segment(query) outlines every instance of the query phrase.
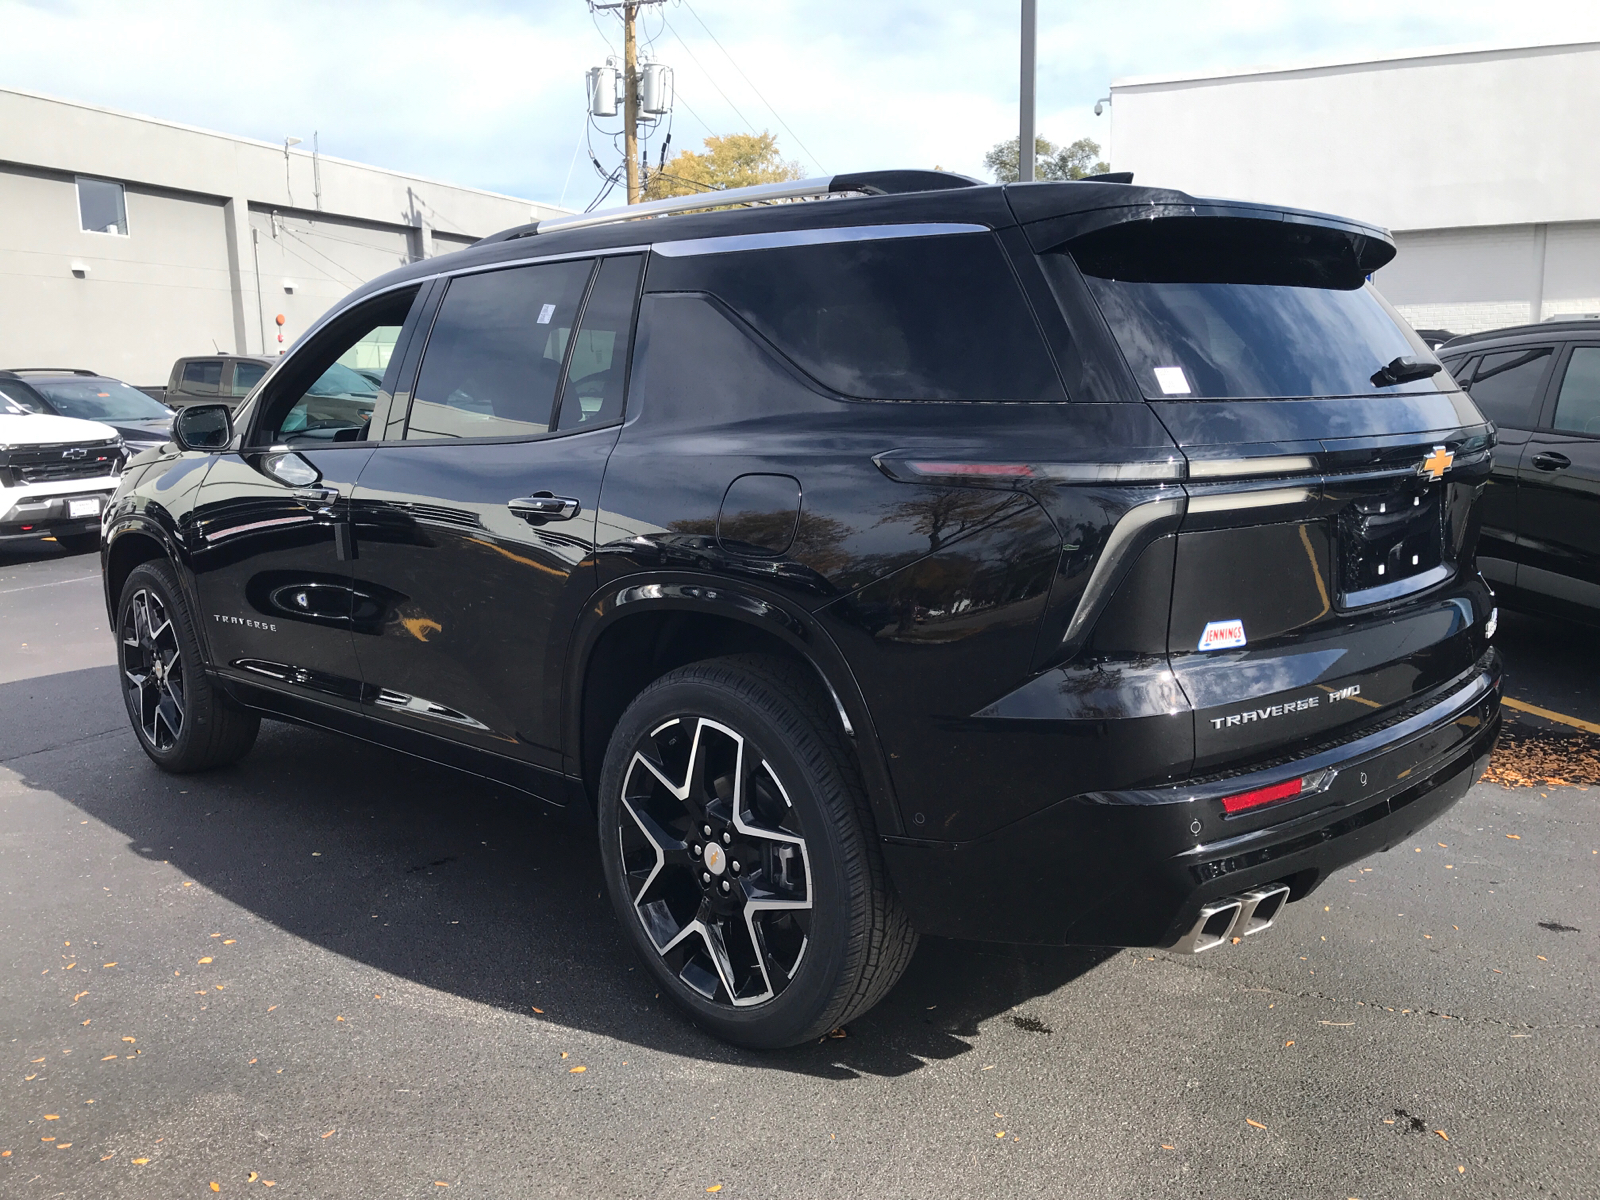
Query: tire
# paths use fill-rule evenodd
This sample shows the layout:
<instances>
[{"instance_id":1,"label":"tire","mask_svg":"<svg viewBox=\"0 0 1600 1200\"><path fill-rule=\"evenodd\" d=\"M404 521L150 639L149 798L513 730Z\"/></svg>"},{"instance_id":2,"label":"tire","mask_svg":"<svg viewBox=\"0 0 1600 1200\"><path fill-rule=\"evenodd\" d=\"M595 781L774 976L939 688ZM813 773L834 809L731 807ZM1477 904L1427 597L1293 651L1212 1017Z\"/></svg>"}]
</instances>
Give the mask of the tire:
<instances>
[{"instance_id":1,"label":"tire","mask_svg":"<svg viewBox=\"0 0 1600 1200\"><path fill-rule=\"evenodd\" d=\"M123 587L117 611L118 654L125 702L137 739L147 755L162 769L179 775L235 762L251 749L258 732L260 718L229 701L205 674L197 636L170 565L155 560L134 568Z\"/></svg>"},{"instance_id":2,"label":"tire","mask_svg":"<svg viewBox=\"0 0 1600 1200\"><path fill-rule=\"evenodd\" d=\"M64 534L55 535L55 540L66 554L74 556L99 551L102 539L98 532L92 533Z\"/></svg>"},{"instance_id":3,"label":"tire","mask_svg":"<svg viewBox=\"0 0 1600 1200\"><path fill-rule=\"evenodd\" d=\"M601 854L610 897L635 949L661 989L698 1024L727 1041L754 1048L779 1048L814 1040L876 1005L905 971L918 940L887 880L858 773L829 706L809 671L781 659L741 654L683 666L652 682L628 707L610 738L602 774L598 808Z\"/></svg>"}]
</instances>

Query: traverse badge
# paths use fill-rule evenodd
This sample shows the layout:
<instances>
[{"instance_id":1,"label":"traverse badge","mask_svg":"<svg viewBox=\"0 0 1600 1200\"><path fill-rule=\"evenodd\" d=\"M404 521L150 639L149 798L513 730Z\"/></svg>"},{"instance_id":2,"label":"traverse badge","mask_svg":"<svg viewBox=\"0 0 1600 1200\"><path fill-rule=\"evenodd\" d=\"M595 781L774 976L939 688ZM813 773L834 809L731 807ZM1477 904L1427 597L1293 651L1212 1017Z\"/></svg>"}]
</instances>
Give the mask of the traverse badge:
<instances>
[{"instance_id":1,"label":"traverse badge","mask_svg":"<svg viewBox=\"0 0 1600 1200\"><path fill-rule=\"evenodd\" d=\"M1247 644L1242 620L1210 622L1205 626L1199 641L1198 650L1205 651L1241 647Z\"/></svg>"}]
</instances>

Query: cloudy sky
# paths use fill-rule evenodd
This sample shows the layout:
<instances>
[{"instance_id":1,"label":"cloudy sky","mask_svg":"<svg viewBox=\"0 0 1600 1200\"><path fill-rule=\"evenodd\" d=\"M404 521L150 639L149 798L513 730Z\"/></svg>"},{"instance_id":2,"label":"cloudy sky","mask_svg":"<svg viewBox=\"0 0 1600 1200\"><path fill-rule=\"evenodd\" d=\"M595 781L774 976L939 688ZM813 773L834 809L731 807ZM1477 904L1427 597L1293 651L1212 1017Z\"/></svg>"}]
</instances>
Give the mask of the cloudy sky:
<instances>
[{"instance_id":1,"label":"cloudy sky","mask_svg":"<svg viewBox=\"0 0 1600 1200\"><path fill-rule=\"evenodd\" d=\"M591 14L584 0L457 0L435 3L292 0L259 3L0 0L0 84L273 141L319 132L324 153L581 209L598 191L586 139L608 170L618 162L609 137L585 129L583 73L621 45L620 24L610 13ZM676 70L678 98L672 148L697 147L706 134L770 129L785 155L817 174L887 166L939 166L981 176L983 151L1016 131L1017 4L922 0L666 0L642 20L653 53ZM1600 40L1600 4L1562 0L1344 0L1040 0L1039 129L1057 142L1088 136L1107 143L1110 119L1091 112L1113 79L1477 43Z\"/></svg>"}]
</instances>

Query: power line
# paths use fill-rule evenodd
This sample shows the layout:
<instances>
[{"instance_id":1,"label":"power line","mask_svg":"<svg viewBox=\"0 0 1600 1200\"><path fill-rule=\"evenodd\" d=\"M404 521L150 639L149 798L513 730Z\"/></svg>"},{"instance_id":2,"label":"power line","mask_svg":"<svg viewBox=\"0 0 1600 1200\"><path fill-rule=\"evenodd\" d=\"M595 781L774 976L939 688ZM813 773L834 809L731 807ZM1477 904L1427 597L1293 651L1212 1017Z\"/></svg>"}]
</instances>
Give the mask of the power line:
<instances>
[{"instance_id":1,"label":"power line","mask_svg":"<svg viewBox=\"0 0 1600 1200\"><path fill-rule=\"evenodd\" d=\"M830 173L787 124L776 110L739 66L737 62L716 37L687 0L683 0L684 6L701 26L734 68L751 88L804 153L808 156L823 174Z\"/></svg>"},{"instance_id":2,"label":"power line","mask_svg":"<svg viewBox=\"0 0 1600 1200\"><path fill-rule=\"evenodd\" d=\"M663 12L663 22L672 33L709 81L739 118L753 133L754 125L738 108L716 82L714 78L695 55L675 28L667 20Z\"/></svg>"}]
</instances>

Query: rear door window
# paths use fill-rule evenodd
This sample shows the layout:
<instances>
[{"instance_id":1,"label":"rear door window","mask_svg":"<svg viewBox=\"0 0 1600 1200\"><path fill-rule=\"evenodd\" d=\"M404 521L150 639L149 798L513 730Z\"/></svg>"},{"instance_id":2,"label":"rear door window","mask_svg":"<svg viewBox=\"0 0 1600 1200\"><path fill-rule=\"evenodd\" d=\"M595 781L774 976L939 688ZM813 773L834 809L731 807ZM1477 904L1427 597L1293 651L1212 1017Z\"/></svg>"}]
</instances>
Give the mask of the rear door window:
<instances>
[{"instance_id":1,"label":"rear door window","mask_svg":"<svg viewBox=\"0 0 1600 1200\"><path fill-rule=\"evenodd\" d=\"M1540 346L1487 354L1478 363L1469 392L1478 408L1499 426L1528 429L1534 424L1537 401L1542 391L1541 386L1553 355L1553 346Z\"/></svg>"},{"instance_id":2,"label":"rear door window","mask_svg":"<svg viewBox=\"0 0 1600 1200\"><path fill-rule=\"evenodd\" d=\"M1373 239L1335 228L1253 219L1202 217L1130 222L1088 234L1045 256L1047 269L1061 269L1064 255L1077 267L1109 325L1144 395L1154 400L1360 396L1398 392L1428 392L1451 386L1449 376L1421 373L1389 383L1378 372L1396 359L1438 365L1431 351L1367 282L1368 270L1388 257L1375 253Z\"/></svg>"},{"instance_id":3,"label":"rear door window","mask_svg":"<svg viewBox=\"0 0 1600 1200\"><path fill-rule=\"evenodd\" d=\"M189 393L201 395L219 395L223 366L221 360L194 360L185 364L183 371L182 390Z\"/></svg>"},{"instance_id":4,"label":"rear door window","mask_svg":"<svg viewBox=\"0 0 1600 1200\"><path fill-rule=\"evenodd\" d=\"M605 258L600 265L571 348L556 427L560 429L595 428L621 418L629 351L642 262L638 255Z\"/></svg>"},{"instance_id":5,"label":"rear door window","mask_svg":"<svg viewBox=\"0 0 1600 1200\"><path fill-rule=\"evenodd\" d=\"M1558 397L1552 425L1557 430L1600 437L1600 346L1577 346L1572 349Z\"/></svg>"},{"instance_id":6,"label":"rear door window","mask_svg":"<svg viewBox=\"0 0 1600 1200\"><path fill-rule=\"evenodd\" d=\"M267 368L265 364L241 361L235 363L232 380L231 395L237 397L246 396L265 375Z\"/></svg>"},{"instance_id":7,"label":"rear door window","mask_svg":"<svg viewBox=\"0 0 1600 1200\"><path fill-rule=\"evenodd\" d=\"M506 269L459 277L452 280L432 327L416 385L405 436L406 440L540 436L548 432L570 337L593 263L586 259Z\"/></svg>"},{"instance_id":8,"label":"rear door window","mask_svg":"<svg viewBox=\"0 0 1600 1200\"><path fill-rule=\"evenodd\" d=\"M677 255L669 246L651 258L649 291L709 292L727 304L815 380L843 396L877 400L1061 400L1066 399L1037 325L1002 250L990 232L940 236L879 237L726 252Z\"/></svg>"}]
</instances>

